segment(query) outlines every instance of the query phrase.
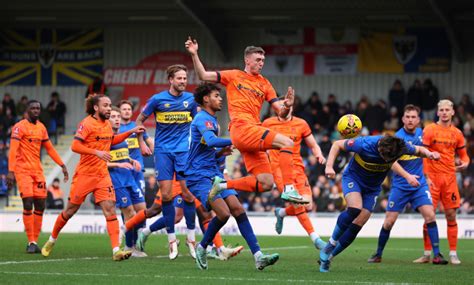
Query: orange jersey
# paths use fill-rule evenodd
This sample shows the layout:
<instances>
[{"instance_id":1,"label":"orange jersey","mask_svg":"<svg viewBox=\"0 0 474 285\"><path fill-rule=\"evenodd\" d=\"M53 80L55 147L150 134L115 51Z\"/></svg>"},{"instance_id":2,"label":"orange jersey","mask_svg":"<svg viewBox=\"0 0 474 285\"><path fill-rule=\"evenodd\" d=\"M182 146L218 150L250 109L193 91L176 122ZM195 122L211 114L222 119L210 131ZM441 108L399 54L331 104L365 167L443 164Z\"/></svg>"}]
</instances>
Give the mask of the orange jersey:
<instances>
[{"instance_id":1,"label":"orange jersey","mask_svg":"<svg viewBox=\"0 0 474 285\"><path fill-rule=\"evenodd\" d=\"M17 151L15 160L16 162L14 172L40 173L44 172L41 165L40 152L42 143L49 140L47 131L44 125L39 120L34 124L25 119L24 119L13 125L11 139L18 140L20 144Z\"/></svg>"},{"instance_id":2,"label":"orange jersey","mask_svg":"<svg viewBox=\"0 0 474 285\"><path fill-rule=\"evenodd\" d=\"M75 139L82 141L85 147L101 151L110 151L110 148L114 134L109 120L103 121L98 120L91 116L88 116L80 122L79 126L74 138ZM109 174L106 162L95 155L81 154L79 164L77 165L75 175L83 175L100 177L109 176Z\"/></svg>"},{"instance_id":3,"label":"orange jersey","mask_svg":"<svg viewBox=\"0 0 474 285\"><path fill-rule=\"evenodd\" d=\"M291 120L287 121L282 121L277 118L279 117L272 117L267 119L263 122L262 126L281 134L286 136L290 138L294 141L293 156L293 163L295 167L302 167L304 170L304 164L302 158L300 154L301 148L301 143L304 138L312 134L311 130L309 126L306 121L300 118L293 116ZM269 153L270 161L272 165L279 165L279 150L269 150L268 153Z\"/></svg>"},{"instance_id":4,"label":"orange jersey","mask_svg":"<svg viewBox=\"0 0 474 285\"><path fill-rule=\"evenodd\" d=\"M441 174L455 174L455 155L457 151L465 147L465 140L461 131L453 126L446 127L433 123L424 128L423 135L423 145L427 147L431 151L439 152L441 157L439 161L424 159L424 170L426 173Z\"/></svg>"},{"instance_id":5,"label":"orange jersey","mask_svg":"<svg viewBox=\"0 0 474 285\"><path fill-rule=\"evenodd\" d=\"M264 101L271 103L278 99L275 90L267 79L261 75L252 75L240 70L227 70L223 71L217 72L218 82L226 86L228 106L228 110L231 122L240 121L256 124L260 124L260 112Z\"/></svg>"}]
</instances>

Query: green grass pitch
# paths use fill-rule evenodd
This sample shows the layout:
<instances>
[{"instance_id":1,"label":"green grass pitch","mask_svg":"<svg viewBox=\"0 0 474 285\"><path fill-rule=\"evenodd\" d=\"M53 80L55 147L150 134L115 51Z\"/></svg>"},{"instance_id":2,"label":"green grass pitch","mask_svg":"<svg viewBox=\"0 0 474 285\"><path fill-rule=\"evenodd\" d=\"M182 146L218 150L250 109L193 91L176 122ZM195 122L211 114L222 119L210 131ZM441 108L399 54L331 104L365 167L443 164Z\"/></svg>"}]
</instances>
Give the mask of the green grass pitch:
<instances>
[{"instance_id":1,"label":"green grass pitch","mask_svg":"<svg viewBox=\"0 0 474 285\"><path fill-rule=\"evenodd\" d=\"M151 236L147 244L148 258L132 259L121 262L112 262L108 235L61 234L50 258L44 258L40 255L30 255L25 253L26 239L24 233L0 233L0 284L199 284L361 284L474 284L474 240L460 240L458 251L462 264L458 266L449 265L443 266L428 264L415 265L411 261L422 254L422 239L391 239L388 243L382 264L369 264L365 261L374 252L376 245L376 238L357 238L353 245L334 260L330 273L319 273L317 264L318 254L307 237L258 237L263 251L269 253L280 252L280 260L274 265L261 272L255 269L253 258L248 250L243 251L240 255L226 262L210 260L208 271L200 271L187 253L187 248L182 244L180 248L180 255L174 262L167 259L168 254L166 237L162 235ZM242 237L236 236L226 236L225 243L246 245ZM447 256L447 243L445 239L441 243L442 250ZM48 235L42 234L40 241L41 247Z\"/></svg>"}]
</instances>

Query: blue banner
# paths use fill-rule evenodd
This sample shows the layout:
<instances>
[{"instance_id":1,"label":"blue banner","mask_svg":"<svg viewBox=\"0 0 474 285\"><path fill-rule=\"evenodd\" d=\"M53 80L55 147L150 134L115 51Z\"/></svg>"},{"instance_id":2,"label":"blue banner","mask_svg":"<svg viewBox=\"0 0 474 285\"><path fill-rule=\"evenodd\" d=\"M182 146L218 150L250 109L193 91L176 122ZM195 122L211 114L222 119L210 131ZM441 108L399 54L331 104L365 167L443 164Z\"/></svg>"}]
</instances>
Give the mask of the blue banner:
<instances>
[{"instance_id":1,"label":"blue banner","mask_svg":"<svg viewBox=\"0 0 474 285\"><path fill-rule=\"evenodd\" d=\"M0 85L10 85L39 86L43 85L58 86L88 85L96 77L102 74L103 64L103 31L99 29L90 30L66 29L31 29L29 30L0 30Z\"/></svg>"}]
</instances>

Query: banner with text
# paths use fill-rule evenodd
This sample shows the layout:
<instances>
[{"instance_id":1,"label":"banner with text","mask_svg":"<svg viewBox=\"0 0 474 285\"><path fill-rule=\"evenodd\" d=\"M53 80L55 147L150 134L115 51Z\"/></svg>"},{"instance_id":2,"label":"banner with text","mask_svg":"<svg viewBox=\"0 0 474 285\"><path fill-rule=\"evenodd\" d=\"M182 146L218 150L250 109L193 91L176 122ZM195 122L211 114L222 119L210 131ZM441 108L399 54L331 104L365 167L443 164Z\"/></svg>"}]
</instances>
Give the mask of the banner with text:
<instances>
[{"instance_id":1,"label":"banner with text","mask_svg":"<svg viewBox=\"0 0 474 285\"><path fill-rule=\"evenodd\" d=\"M63 86L86 85L92 82L93 78L102 74L103 60L103 31L99 29L89 30L67 29L31 29L27 30L0 30L0 85L46 86Z\"/></svg>"}]
</instances>

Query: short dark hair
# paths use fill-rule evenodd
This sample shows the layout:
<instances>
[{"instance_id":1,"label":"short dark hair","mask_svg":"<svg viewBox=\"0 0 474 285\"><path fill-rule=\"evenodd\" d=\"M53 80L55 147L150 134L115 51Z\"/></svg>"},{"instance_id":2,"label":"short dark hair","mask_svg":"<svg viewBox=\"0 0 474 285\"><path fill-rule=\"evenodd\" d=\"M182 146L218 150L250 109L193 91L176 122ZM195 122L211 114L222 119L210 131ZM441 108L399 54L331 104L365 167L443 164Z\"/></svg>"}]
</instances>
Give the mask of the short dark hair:
<instances>
[{"instance_id":1,"label":"short dark hair","mask_svg":"<svg viewBox=\"0 0 474 285\"><path fill-rule=\"evenodd\" d=\"M180 64L176 64L168 67L166 71L168 80L171 78L174 78L176 72L177 73L178 71L185 70L183 71L187 72L187 69L185 65Z\"/></svg>"},{"instance_id":2,"label":"short dark hair","mask_svg":"<svg viewBox=\"0 0 474 285\"><path fill-rule=\"evenodd\" d=\"M251 54L256 53L260 54L265 55L265 52L263 48L261 47L251 46L247 46L244 51L244 57L246 57Z\"/></svg>"},{"instance_id":3,"label":"short dark hair","mask_svg":"<svg viewBox=\"0 0 474 285\"><path fill-rule=\"evenodd\" d=\"M197 103L202 106L203 106L204 102L203 101L204 96L208 96L213 91L218 91L222 90L215 84L207 82L203 82L205 83L202 83L195 89L194 94L194 98Z\"/></svg>"},{"instance_id":4,"label":"short dark hair","mask_svg":"<svg viewBox=\"0 0 474 285\"><path fill-rule=\"evenodd\" d=\"M27 102L27 105L29 108L31 104L36 104L36 103L40 104L40 108L41 106L41 104L38 100L32 99Z\"/></svg>"},{"instance_id":5,"label":"short dark hair","mask_svg":"<svg viewBox=\"0 0 474 285\"><path fill-rule=\"evenodd\" d=\"M132 102L128 100L121 100L117 106L117 107L121 108L120 107L125 104L131 105L129 106L133 109L134 106Z\"/></svg>"},{"instance_id":6,"label":"short dark hair","mask_svg":"<svg viewBox=\"0 0 474 285\"><path fill-rule=\"evenodd\" d=\"M406 146L404 140L395 136L387 135L379 139L378 148L381 156L389 162L393 162L395 161L403 155L406 151Z\"/></svg>"},{"instance_id":7,"label":"short dark hair","mask_svg":"<svg viewBox=\"0 0 474 285\"><path fill-rule=\"evenodd\" d=\"M412 104L409 104L404 107L404 113L407 112L412 111L416 111L420 116L421 111L420 107L416 106Z\"/></svg>"}]
</instances>

